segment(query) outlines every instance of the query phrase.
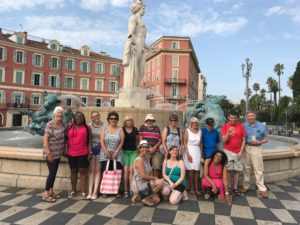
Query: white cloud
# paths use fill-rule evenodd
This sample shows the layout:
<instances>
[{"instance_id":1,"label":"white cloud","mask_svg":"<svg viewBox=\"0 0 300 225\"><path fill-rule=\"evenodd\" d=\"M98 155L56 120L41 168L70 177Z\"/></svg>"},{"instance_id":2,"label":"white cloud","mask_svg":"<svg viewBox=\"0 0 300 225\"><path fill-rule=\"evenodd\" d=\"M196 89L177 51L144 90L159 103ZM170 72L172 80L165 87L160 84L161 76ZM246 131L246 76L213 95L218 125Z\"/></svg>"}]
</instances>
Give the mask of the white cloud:
<instances>
[{"instance_id":1,"label":"white cloud","mask_svg":"<svg viewBox=\"0 0 300 225\"><path fill-rule=\"evenodd\" d=\"M285 33L284 36L284 38L289 39L293 39L300 40L300 33L294 33L296 34L289 33Z\"/></svg>"},{"instance_id":2,"label":"white cloud","mask_svg":"<svg viewBox=\"0 0 300 225\"><path fill-rule=\"evenodd\" d=\"M286 9L280 6L274 6L270 8L269 8L265 15L269 17L275 15L280 15L285 13L286 11Z\"/></svg>"},{"instance_id":3,"label":"white cloud","mask_svg":"<svg viewBox=\"0 0 300 225\"><path fill-rule=\"evenodd\" d=\"M28 8L34 8L38 6L43 6L48 9L53 9L57 7L63 7L65 2L65 0L12 0L1 0L0 7L0 11L23 10L21 9Z\"/></svg>"},{"instance_id":4,"label":"white cloud","mask_svg":"<svg viewBox=\"0 0 300 225\"><path fill-rule=\"evenodd\" d=\"M170 35L189 36L194 37L202 33L211 33L219 35L227 35L232 34L237 32L244 27L248 22L247 18L241 17L237 17L223 16L212 9L201 10L201 13L199 13L199 9L195 9L195 8L187 4L183 4L179 7L169 7L171 5L161 4L159 10L152 15L152 20L159 21L159 22L152 24L155 30L151 32L151 37L155 38L158 36L154 34L166 35Z\"/></svg>"},{"instance_id":5,"label":"white cloud","mask_svg":"<svg viewBox=\"0 0 300 225\"><path fill-rule=\"evenodd\" d=\"M116 24L114 24L109 21L95 20L73 16L48 16L44 17L38 16L25 16L24 26L25 30L30 30L30 34L36 36L42 37L48 39L56 39L60 41L64 45L70 45L75 48L78 48L84 45L95 46L115 46L120 47L122 46L126 36L126 33L120 32Z\"/></svg>"},{"instance_id":6,"label":"white cloud","mask_svg":"<svg viewBox=\"0 0 300 225\"><path fill-rule=\"evenodd\" d=\"M104 10L107 6L118 7L123 7L128 5L131 0L81 0L80 5L83 9L85 9L97 12L100 11Z\"/></svg>"}]
</instances>

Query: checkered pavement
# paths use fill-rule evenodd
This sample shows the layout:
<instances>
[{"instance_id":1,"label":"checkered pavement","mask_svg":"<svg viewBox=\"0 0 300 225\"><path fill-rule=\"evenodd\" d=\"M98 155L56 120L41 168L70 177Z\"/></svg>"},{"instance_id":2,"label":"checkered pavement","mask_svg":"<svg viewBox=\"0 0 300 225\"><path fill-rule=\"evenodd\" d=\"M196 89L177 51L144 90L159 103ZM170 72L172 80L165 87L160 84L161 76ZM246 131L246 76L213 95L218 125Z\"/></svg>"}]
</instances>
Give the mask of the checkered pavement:
<instances>
[{"instance_id":1,"label":"checkered pavement","mask_svg":"<svg viewBox=\"0 0 300 225\"><path fill-rule=\"evenodd\" d=\"M89 201L79 200L79 196L74 199L67 199L67 192L61 192L62 198L54 203L41 202L41 190L15 188L7 187L0 187L0 225L9 224L33 225L38 224L50 225L57 224L110 224L114 225L137 224L178 224L183 225L196 224L211 225L209 224L224 225L230 225L234 224L243 225L277 225L300 224L300 176L286 181L267 184L269 191L269 199L259 198L256 190L252 190L240 197L233 196L233 203L231 207L228 206L216 199L206 200L202 197L192 197L187 201L174 206L164 202L155 207L146 207L139 203L132 205L129 198L99 198L94 201Z\"/></svg>"}]
</instances>

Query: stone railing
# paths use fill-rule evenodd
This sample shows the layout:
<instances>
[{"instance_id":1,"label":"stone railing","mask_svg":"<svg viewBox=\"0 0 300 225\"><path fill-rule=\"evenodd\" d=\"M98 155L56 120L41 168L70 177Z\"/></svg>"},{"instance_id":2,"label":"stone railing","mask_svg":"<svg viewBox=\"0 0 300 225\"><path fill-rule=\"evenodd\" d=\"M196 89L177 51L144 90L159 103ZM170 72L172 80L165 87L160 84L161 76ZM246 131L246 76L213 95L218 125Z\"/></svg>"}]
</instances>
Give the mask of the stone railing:
<instances>
[{"instance_id":1,"label":"stone railing","mask_svg":"<svg viewBox=\"0 0 300 225\"><path fill-rule=\"evenodd\" d=\"M46 164L42 157L42 149L35 149L8 147L0 147L0 184L5 186L29 188L33 188L44 189L46 178L48 174L48 169ZM266 151L263 155L265 169L264 173L266 182L270 182L277 181L293 177L300 174L300 144L291 147ZM67 190L69 171L69 169L64 158L59 167L54 189Z\"/></svg>"}]
</instances>

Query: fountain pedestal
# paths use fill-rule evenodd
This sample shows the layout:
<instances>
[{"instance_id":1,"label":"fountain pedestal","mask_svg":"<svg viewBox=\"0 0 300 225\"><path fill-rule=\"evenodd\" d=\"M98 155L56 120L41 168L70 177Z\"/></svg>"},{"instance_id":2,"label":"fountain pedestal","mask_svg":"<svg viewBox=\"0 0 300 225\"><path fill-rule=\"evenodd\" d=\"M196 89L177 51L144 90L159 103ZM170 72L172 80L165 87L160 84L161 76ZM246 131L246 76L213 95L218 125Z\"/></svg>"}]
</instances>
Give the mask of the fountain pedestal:
<instances>
[{"instance_id":1,"label":"fountain pedestal","mask_svg":"<svg viewBox=\"0 0 300 225\"><path fill-rule=\"evenodd\" d=\"M151 100L147 99L147 93L142 89L136 89L134 90L121 90L119 93L118 100L117 98L115 103L116 107L121 107L138 108L149 109L150 107L150 101Z\"/></svg>"}]
</instances>

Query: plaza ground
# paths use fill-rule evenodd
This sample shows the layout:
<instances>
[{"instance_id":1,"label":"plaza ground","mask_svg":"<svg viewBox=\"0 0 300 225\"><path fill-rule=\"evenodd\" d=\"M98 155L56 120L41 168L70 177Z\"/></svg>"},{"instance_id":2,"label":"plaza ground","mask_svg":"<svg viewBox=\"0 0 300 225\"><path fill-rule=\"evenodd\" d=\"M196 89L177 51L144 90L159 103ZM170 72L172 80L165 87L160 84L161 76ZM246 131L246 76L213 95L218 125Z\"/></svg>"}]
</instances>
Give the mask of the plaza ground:
<instances>
[{"instance_id":1,"label":"plaza ground","mask_svg":"<svg viewBox=\"0 0 300 225\"><path fill-rule=\"evenodd\" d=\"M183 225L196 224L211 225L209 224L224 225L240 224L243 225L277 225L300 224L300 176L295 178L284 181L267 184L269 195L268 200L257 196L257 192L254 188L246 194L239 197L233 196L233 203L230 207L216 199L206 200L202 197L191 197L189 201L182 202L178 205L174 206L164 202L155 207L150 207L144 206L140 203L132 204L129 198L104 198L100 197L94 201L89 201L79 200L79 195L74 199L67 199L67 190L60 193L62 198L54 203L41 202L41 190L6 187L0 187L0 224L29 224L27 225L40 224L48 225L57 224L114 224L118 225L133 224L139 224L144 225L149 224L179 224Z\"/></svg>"}]
</instances>

